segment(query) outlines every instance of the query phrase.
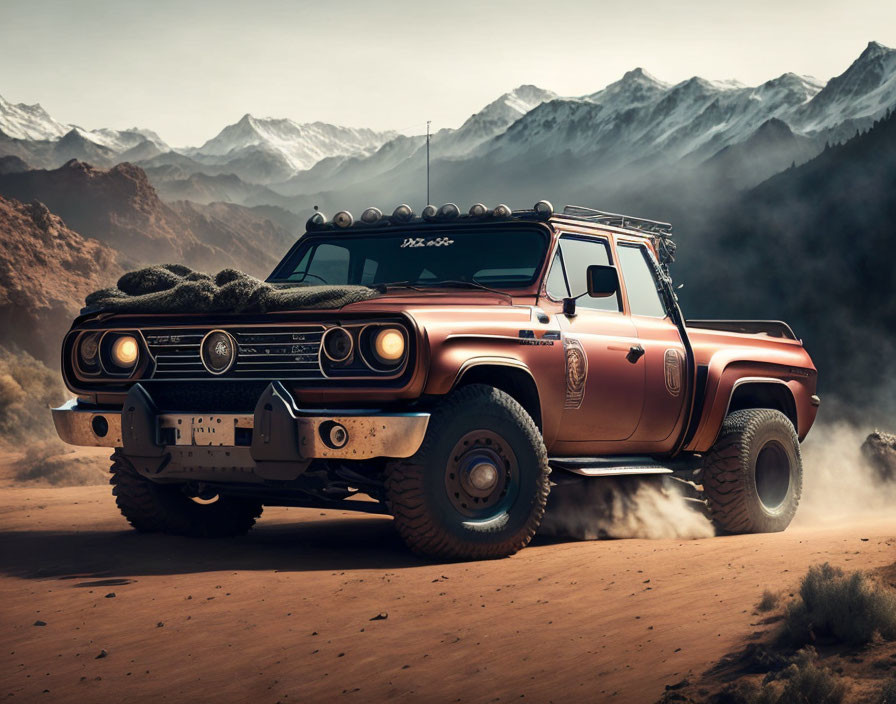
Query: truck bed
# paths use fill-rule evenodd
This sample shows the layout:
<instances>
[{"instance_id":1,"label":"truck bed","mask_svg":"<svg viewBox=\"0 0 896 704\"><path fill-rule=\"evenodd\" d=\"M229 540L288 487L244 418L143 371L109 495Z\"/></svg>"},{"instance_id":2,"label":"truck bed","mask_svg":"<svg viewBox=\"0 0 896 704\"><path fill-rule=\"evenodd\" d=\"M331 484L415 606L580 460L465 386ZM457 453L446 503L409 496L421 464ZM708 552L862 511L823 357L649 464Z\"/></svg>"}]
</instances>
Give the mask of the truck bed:
<instances>
[{"instance_id":1,"label":"truck bed","mask_svg":"<svg viewBox=\"0 0 896 704\"><path fill-rule=\"evenodd\" d=\"M746 334L764 334L772 337L796 340L798 339L788 324L782 321L766 320L686 320L686 327Z\"/></svg>"}]
</instances>

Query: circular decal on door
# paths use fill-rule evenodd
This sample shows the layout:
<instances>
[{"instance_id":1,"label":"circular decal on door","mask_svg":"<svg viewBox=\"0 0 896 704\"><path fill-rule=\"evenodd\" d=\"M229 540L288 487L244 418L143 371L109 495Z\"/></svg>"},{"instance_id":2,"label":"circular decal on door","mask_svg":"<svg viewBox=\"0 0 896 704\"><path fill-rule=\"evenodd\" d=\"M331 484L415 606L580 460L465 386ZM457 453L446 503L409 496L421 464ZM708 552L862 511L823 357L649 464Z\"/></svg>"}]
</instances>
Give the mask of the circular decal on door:
<instances>
[{"instance_id":1,"label":"circular decal on door","mask_svg":"<svg viewBox=\"0 0 896 704\"><path fill-rule=\"evenodd\" d=\"M581 407L583 401L587 376L587 356L579 340L572 338L564 338L566 361L566 390L565 409L577 409Z\"/></svg>"}]
</instances>

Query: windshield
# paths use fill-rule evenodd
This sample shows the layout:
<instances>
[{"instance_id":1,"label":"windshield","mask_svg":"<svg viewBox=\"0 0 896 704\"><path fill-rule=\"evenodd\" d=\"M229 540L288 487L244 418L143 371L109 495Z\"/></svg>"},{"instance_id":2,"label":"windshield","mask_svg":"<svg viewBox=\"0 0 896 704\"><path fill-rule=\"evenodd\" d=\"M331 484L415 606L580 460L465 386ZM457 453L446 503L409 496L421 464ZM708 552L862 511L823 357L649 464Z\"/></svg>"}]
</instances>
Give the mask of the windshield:
<instances>
[{"instance_id":1,"label":"windshield","mask_svg":"<svg viewBox=\"0 0 896 704\"><path fill-rule=\"evenodd\" d=\"M541 230L528 227L507 229L436 230L404 231L400 233L339 234L306 236L284 259L268 280L277 283L333 284L340 285L350 284L372 286L393 283L412 285L435 285L441 282L463 282L476 283L495 288L522 288L534 283L546 253L548 238Z\"/></svg>"}]
</instances>

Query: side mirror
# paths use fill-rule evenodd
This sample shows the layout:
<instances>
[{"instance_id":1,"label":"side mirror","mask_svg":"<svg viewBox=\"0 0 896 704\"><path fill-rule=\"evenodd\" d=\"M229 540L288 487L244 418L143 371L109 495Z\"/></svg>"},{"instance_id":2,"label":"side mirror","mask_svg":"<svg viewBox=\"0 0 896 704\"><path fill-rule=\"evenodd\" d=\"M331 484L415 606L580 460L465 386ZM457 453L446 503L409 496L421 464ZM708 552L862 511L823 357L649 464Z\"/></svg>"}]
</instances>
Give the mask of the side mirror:
<instances>
[{"instance_id":1,"label":"side mirror","mask_svg":"<svg viewBox=\"0 0 896 704\"><path fill-rule=\"evenodd\" d=\"M586 272L588 291L589 297L602 298L609 297L617 294L619 287L619 279L616 267L608 265L589 265Z\"/></svg>"}]
</instances>

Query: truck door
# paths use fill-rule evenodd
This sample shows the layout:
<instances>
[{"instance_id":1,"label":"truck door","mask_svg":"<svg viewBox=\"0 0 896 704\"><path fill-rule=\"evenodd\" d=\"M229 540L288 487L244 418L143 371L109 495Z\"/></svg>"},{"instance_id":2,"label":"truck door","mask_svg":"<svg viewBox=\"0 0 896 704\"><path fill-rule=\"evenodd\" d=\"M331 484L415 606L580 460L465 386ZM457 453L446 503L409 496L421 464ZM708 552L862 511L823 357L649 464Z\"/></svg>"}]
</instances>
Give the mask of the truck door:
<instances>
[{"instance_id":1,"label":"truck door","mask_svg":"<svg viewBox=\"0 0 896 704\"><path fill-rule=\"evenodd\" d=\"M595 442L625 440L633 434L641 417L645 385L645 365L636 359L632 361L631 349L639 344L635 327L629 317L623 314L620 295L608 298L592 298L586 295L578 299L576 316L557 315L563 334L567 365L565 406L556 441L577 444L564 447L564 454L586 454L600 451ZM592 264L611 264L609 241L603 238L574 235L562 235L546 283L546 291L549 297L557 301L570 296L577 296L587 291L586 270Z\"/></svg>"},{"instance_id":2,"label":"truck door","mask_svg":"<svg viewBox=\"0 0 896 704\"><path fill-rule=\"evenodd\" d=\"M683 419L687 371L685 350L678 328L670 318L658 293L658 282L655 276L655 261L644 243L617 238L616 251L628 303L628 309L644 353L642 361L646 375L646 399L638 428L629 441L639 443L653 443L674 442ZM655 452L663 452L666 447L654 447Z\"/></svg>"}]
</instances>

